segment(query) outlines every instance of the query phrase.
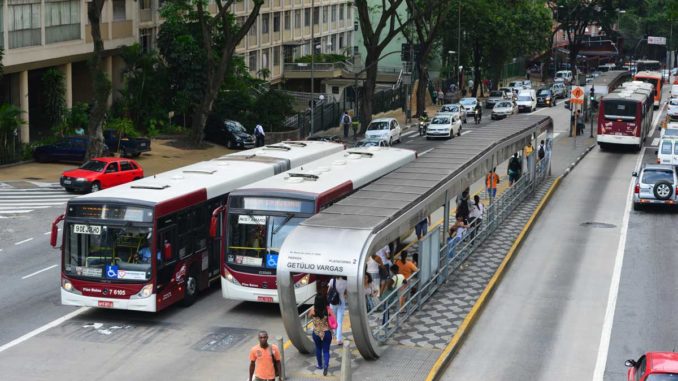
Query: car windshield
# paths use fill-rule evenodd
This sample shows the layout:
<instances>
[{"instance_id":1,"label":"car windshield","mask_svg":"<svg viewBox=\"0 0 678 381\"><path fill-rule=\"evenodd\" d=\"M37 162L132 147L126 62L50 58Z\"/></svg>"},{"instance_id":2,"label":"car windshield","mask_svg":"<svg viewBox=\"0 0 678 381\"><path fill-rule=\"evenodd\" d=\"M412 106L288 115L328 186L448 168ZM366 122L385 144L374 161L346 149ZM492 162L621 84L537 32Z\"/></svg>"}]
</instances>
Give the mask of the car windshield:
<instances>
[{"instance_id":1,"label":"car windshield","mask_svg":"<svg viewBox=\"0 0 678 381\"><path fill-rule=\"evenodd\" d=\"M227 251L227 262L232 265L237 265L249 267L255 271L264 267L274 272L277 262L277 256L284 240L293 229L307 218L296 217L291 213L286 216L276 216L256 214L238 214L234 213L229 215L229 239Z\"/></svg>"},{"instance_id":2,"label":"car windshield","mask_svg":"<svg viewBox=\"0 0 678 381\"><path fill-rule=\"evenodd\" d=\"M661 145L661 154L671 154L672 152L672 142L670 141L663 141Z\"/></svg>"},{"instance_id":3,"label":"car windshield","mask_svg":"<svg viewBox=\"0 0 678 381\"><path fill-rule=\"evenodd\" d=\"M464 98L460 100L460 103L466 106L469 105L475 105L476 101L475 99L471 98Z\"/></svg>"},{"instance_id":4,"label":"car windshield","mask_svg":"<svg viewBox=\"0 0 678 381\"><path fill-rule=\"evenodd\" d=\"M647 375L649 376L644 380L649 381L678 381L678 374L674 373L654 373L654 374Z\"/></svg>"},{"instance_id":5,"label":"car windshield","mask_svg":"<svg viewBox=\"0 0 678 381\"><path fill-rule=\"evenodd\" d=\"M664 130L664 136L668 136L673 137L678 136L678 129L674 128L669 128Z\"/></svg>"},{"instance_id":6,"label":"car windshield","mask_svg":"<svg viewBox=\"0 0 678 381\"><path fill-rule=\"evenodd\" d=\"M370 140L363 140L358 142L355 146L358 147L369 147L378 146L380 145L380 141L378 140L368 139Z\"/></svg>"},{"instance_id":7,"label":"car windshield","mask_svg":"<svg viewBox=\"0 0 678 381\"><path fill-rule=\"evenodd\" d=\"M499 91L492 91L489 96L492 97L501 97L503 96L503 92Z\"/></svg>"},{"instance_id":8,"label":"car windshield","mask_svg":"<svg viewBox=\"0 0 678 381\"><path fill-rule=\"evenodd\" d=\"M642 182L646 184L654 184L660 181L668 181L673 184L673 172L670 170L648 169L643 172Z\"/></svg>"},{"instance_id":9,"label":"car windshield","mask_svg":"<svg viewBox=\"0 0 678 381\"><path fill-rule=\"evenodd\" d=\"M82 169L87 170L95 172L102 172L106 166L107 163L102 161L96 160L91 160L86 162L79 168Z\"/></svg>"},{"instance_id":10,"label":"car windshield","mask_svg":"<svg viewBox=\"0 0 678 381\"><path fill-rule=\"evenodd\" d=\"M677 106L678 104L678 98L673 98L671 99L670 100L670 105L675 106Z\"/></svg>"},{"instance_id":11,"label":"car windshield","mask_svg":"<svg viewBox=\"0 0 678 381\"><path fill-rule=\"evenodd\" d=\"M152 227L122 226L108 225L99 223L93 224L71 223L66 225L67 233L64 251L64 270L68 275L95 278L137 281L145 281L151 279L151 263L153 259L151 252L150 240Z\"/></svg>"},{"instance_id":12,"label":"car windshield","mask_svg":"<svg viewBox=\"0 0 678 381\"><path fill-rule=\"evenodd\" d=\"M380 122L373 122L368 126L367 130L371 131L380 130L388 130L388 122L382 121Z\"/></svg>"},{"instance_id":13,"label":"car windshield","mask_svg":"<svg viewBox=\"0 0 678 381\"><path fill-rule=\"evenodd\" d=\"M443 112L457 112L459 111L459 107L455 105L451 105L447 106L443 106L440 111Z\"/></svg>"},{"instance_id":14,"label":"car windshield","mask_svg":"<svg viewBox=\"0 0 678 381\"><path fill-rule=\"evenodd\" d=\"M528 95L519 95L518 97L518 101L530 101L532 100L530 96Z\"/></svg>"},{"instance_id":15,"label":"car windshield","mask_svg":"<svg viewBox=\"0 0 678 381\"><path fill-rule=\"evenodd\" d=\"M543 89L539 91L538 95L542 95L546 96L550 95L550 91L545 89Z\"/></svg>"},{"instance_id":16,"label":"car windshield","mask_svg":"<svg viewBox=\"0 0 678 381\"><path fill-rule=\"evenodd\" d=\"M514 87L518 84L515 82L510 82L509 85L509 87Z\"/></svg>"},{"instance_id":17,"label":"car windshield","mask_svg":"<svg viewBox=\"0 0 678 381\"><path fill-rule=\"evenodd\" d=\"M557 72L555 77L558 78L564 78L566 74L565 72Z\"/></svg>"},{"instance_id":18,"label":"car windshield","mask_svg":"<svg viewBox=\"0 0 678 381\"><path fill-rule=\"evenodd\" d=\"M450 119L445 117L437 117L432 120L432 124L448 124L450 123Z\"/></svg>"},{"instance_id":19,"label":"car windshield","mask_svg":"<svg viewBox=\"0 0 678 381\"><path fill-rule=\"evenodd\" d=\"M245 133L247 132L245 128L239 123L235 122L229 122L231 123L227 123L227 127L230 132L236 133Z\"/></svg>"},{"instance_id":20,"label":"car windshield","mask_svg":"<svg viewBox=\"0 0 678 381\"><path fill-rule=\"evenodd\" d=\"M509 102L503 102L499 103L494 107L499 108L508 108L512 107L512 104Z\"/></svg>"}]
</instances>

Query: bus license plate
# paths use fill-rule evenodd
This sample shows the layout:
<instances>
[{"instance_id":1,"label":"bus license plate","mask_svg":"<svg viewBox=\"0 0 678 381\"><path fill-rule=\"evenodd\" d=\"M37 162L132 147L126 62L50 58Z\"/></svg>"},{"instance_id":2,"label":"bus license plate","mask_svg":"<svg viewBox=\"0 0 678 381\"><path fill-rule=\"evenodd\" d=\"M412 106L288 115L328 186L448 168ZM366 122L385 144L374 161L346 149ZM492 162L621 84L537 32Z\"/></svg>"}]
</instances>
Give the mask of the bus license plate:
<instances>
[{"instance_id":1,"label":"bus license plate","mask_svg":"<svg viewBox=\"0 0 678 381\"><path fill-rule=\"evenodd\" d=\"M258 295L257 300L263 302L267 302L272 303L273 301L273 297L267 296L259 296Z\"/></svg>"},{"instance_id":2,"label":"bus license plate","mask_svg":"<svg viewBox=\"0 0 678 381\"><path fill-rule=\"evenodd\" d=\"M111 301L103 301L99 300L98 303L98 307L107 308L113 308L113 302Z\"/></svg>"},{"instance_id":3,"label":"bus license plate","mask_svg":"<svg viewBox=\"0 0 678 381\"><path fill-rule=\"evenodd\" d=\"M100 235L101 233L101 226L94 225L74 224L73 227L73 232L76 234L85 234Z\"/></svg>"}]
</instances>

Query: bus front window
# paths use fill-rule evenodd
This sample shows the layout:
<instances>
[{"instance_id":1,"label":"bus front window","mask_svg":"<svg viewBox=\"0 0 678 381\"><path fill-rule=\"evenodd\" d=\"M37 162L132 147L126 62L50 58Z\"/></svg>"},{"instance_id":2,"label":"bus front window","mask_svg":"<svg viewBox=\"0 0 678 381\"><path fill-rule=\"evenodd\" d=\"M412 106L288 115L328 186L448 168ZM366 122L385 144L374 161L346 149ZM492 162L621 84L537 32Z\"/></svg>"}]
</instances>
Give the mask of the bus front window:
<instances>
[{"instance_id":1,"label":"bus front window","mask_svg":"<svg viewBox=\"0 0 678 381\"><path fill-rule=\"evenodd\" d=\"M227 253L227 264L232 265L237 265L255 268L266 268L274 270L277 262L277 256L284 240L291 231L302 222L305 218L294 217L294 213L286 216L271 216L247 214L230 214L229 221L229 237Z\"/></svg>"},{"instance_id":2,"label":"bus front window","mask_svg":"<svg viewBox=\"0 0 678 381\"><path fill-rule=\"evenodd\" d=\"M151 277L151 268L152 254L150 245L151 241L152 229L148 227L118 226L71 223L67 225L68 233L64 262L64 269L68 275L81 277L128 281L148 281Z\"/></svg>"}]
</instances>

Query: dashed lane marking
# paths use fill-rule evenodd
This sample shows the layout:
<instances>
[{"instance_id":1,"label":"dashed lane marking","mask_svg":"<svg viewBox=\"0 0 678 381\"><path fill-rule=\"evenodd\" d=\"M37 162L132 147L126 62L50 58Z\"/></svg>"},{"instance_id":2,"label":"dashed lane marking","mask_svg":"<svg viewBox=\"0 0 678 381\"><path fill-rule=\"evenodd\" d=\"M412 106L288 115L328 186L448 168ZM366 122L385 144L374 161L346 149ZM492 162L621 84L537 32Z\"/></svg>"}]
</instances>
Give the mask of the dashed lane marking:
<instances>
[{"instance_id":1,"label":"dashed lane marking","mask_svg":"<svg viewBox=\"0 0 678 381\"><path fill-rule=\"evenodd\" d=\"M418 154L418 156L422 156L432 151L434 149L432 148L429 149Z\"/></svg>"},{"instance_id":2,"label":"dashed lane marking","mask_svg":"<svg viewBox=\"0 0 678 381\"><path fill-rule=\"evenodd\" d=\"M58 266L56 264L40 270L22 277L21 279L24 280L31 277L36 275L54 268Z\"/></svg>"},{"instance_id":3,"label":"dashed lane marking","mask_svg":"<svg viewBox=\"0 0 678 381\"><path fill-rule=\"evenodd\" d=\"M26 239L15 243L15 247L16 246L32 241L34 238L32 237L27 239Z\"/></svg>"}]
</instances>

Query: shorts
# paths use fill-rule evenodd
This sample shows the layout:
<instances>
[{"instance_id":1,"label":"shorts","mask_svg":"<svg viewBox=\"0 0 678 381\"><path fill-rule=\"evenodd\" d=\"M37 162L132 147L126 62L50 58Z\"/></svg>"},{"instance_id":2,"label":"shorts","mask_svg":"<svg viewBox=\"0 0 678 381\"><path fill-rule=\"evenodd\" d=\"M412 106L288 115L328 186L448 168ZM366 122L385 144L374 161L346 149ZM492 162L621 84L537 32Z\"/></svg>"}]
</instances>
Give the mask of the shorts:
<instances>
[{"instance_id":1,"label":"shorts","mask_svg":"<svg viewBox=\"0 0 678 381\"><path fill-rule=\"evenodd\" d=\"M415 227L415 232L418 237L423 236L427 234L428 222L427 220L422 220L422 221L418 223Z\"/></svg>"}]
</instances>

